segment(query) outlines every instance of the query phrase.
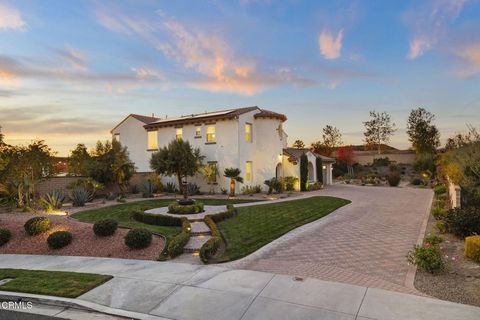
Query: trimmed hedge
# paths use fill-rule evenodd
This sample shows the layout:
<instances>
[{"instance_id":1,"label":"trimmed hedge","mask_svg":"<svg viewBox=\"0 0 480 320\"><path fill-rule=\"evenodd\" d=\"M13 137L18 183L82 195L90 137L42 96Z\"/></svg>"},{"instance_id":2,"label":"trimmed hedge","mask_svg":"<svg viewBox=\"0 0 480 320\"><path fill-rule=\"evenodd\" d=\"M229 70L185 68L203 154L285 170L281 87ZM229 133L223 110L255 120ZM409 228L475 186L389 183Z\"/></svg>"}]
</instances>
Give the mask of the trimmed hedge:
<instances>
[{"instance_id":1,"label":"trimmed hedge","mask_svg":"<svg viewBox=\"0 0 480 320\"><path fill-rule=\"evenodd\" d=\"M182 224L182 218L178 217L173 217L164 215L152 214L147 213L140 211L135 211L133 217L133 219L139 222L140 222L152 225L167 226L181 226Z\"/></svg>"},{"instance_id":2,"label":"trimmed hedge","mask_svg":"<svg viewBox=\"0 0 480 320\"><path fill-rule=\"evenodd\" d=\"M237 212L233 205L229 204L227 207L227 211L220 213L212 215L205 215L204 221L208 226L210 228L212 237L201 247L200 252L200 257L203 263L207 263L210 258L215 255L223 240L222 239L221 233L216 224L217 223L236 216Z\"/></svg>"},{"instance_id":3,"label":"trimmed hedge","mask_svg":"<svg viewBox=\"0 0 480 320\"><path fill-rule=\"evenodd\" d=\"M183 253L184 246L187 244L190 238L191 232L191 225L187 218L182 217L184 218L181 218L182 226L182 231L174 237L169 241L167 251L169 256L173 258Z\"/></svg>"},{"instance_id":4,"label":"trimmed hedge","mask_svg":"<svg viewBox=\"0 0 480 320\"><path fill-rule=\"evenodd\" d=\"M169 213L178 214L194 214L199 213L204 211L204 204L199 202L189 205L183 205L176 203L178 202L174 202L168 205L168 211Z\"/></svg>"},{"instance_id":5,"label":"trimmed hedge","mask_svg":"<svg viewBox=\"0 0 480 320\"><path fill-rule=\"evenodd\" d=\"M53 233L47 238L47 242L50 249L60 249L68 245L72 242L73 237L71 233L67 231L58 231Z\"/></svg>"},{"instance_id":6,"label":"trimmed hedge","mask_svg":"<svg viewBox=\"0 0 480 320\"><path fill-rule=\"evenodd\" d=\"M147 247L151 245L152 239L152 234L149 230L141 228L136 228L138 229L131 229L127 234L124 239L125 240L125 244L131 249L142 249Z\"/></svg>"},{"instance_id":7,"label":"trimmed hedge","mask_svg":"<svg viewBox=\"0 0 480 320\"><path fill-rule=\"evenodd\" d=\"M24 223L24 228L27 233L32 236L41 234L47 231L50 227L50 220L46 217L35 217L26 221L25 225Z\"/></svg>"},{"instance_id":8,"label":"trimmed hedge","mask_svg":"<svg viewBox=\"0 0 480 320\"><path fill-rule=\"evenodd\" d=\"M12 234L11 234L10 230L4 228L0 228L0 247L9 242L11 238Z\"/></svg>"},{"instance_id":9,"label":"trimmed hedge","mask_svg":"<svg viewBox=\"0 0 480 320\"><path fill-rule=\"evenodd\" d=\"M113 235L116 231L118 227L118 223L116 220L110 219L103 219L105 220L100 220L94 223L93 228L95 235L104 237Z\"/></svg>"},{"instance_id":10,"label":"trimmed hedge","mask_svg":"<svg viewBox=\"0 0 480 320\"><path fill-rule=\"evenodd\" d=\"M475 235L477 236L470 236L465 238L464 251L464 255L469 258L475 261L480 263L480 235Z\"/></svg>"}]
</instances>

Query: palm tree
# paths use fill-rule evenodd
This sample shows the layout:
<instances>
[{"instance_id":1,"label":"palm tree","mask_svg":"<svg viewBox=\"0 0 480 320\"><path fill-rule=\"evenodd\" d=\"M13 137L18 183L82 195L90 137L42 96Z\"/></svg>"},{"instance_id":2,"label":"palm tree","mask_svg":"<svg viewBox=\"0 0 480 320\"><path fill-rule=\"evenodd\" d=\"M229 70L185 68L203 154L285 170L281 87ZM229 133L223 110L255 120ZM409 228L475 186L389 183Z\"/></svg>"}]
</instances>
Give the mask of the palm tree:
<instances>
[{"instance_id":1,"label":"palm tree","mask_svg":"<svg viewBox=\"0 0 480 320\"><path fill-rule=\"evenodd\" d=\"M235 186L236 182L244 183L243 182L243 178L239 176L241 172L240 169L236 168L226 168L224 171L224 177L230 178L230 195L231 197L235 196Z\"/></svg>"}]
</instances>

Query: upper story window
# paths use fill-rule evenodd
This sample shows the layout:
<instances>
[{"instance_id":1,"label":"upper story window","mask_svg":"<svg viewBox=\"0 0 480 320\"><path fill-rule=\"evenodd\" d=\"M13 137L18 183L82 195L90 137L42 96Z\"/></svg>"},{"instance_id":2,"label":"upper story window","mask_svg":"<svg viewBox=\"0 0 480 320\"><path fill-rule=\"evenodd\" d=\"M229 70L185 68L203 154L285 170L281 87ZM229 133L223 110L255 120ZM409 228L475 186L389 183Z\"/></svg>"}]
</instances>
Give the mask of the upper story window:
<instances>
[{"instance_id":1,"label":"upper story window","mask_svg":"<svg viewBox=\"0 0 480 320\"><path fill-rule=\"evenodd\" d=\"M115 134L114 134L113 138L118 142L120 142L120 135L121 134L117 133Z\"/></svg>"},{"instance_id":2,"label":"upper story window","mask_svg":"<svg viewBox=\"0 0 480 320\"><path fill-rule=\"evenodd\" d=\"M215 130L215 126L213 125L211 125L207 127L207 137L206 142L215 142L216 140Z\"/></svg>"},{"instance_id":3,"label":"upper story window","mask_svg":"<svg viewBox=\"0 0 480 320\"><path fill-rule=\"evenodd\" d=\"M158 148L158 131L149 131L148 130L147 135L148 150L157 150Z\"/></svg>"},{"instance_id":4,"label":"upper story window","mask_svg":"<svg viewBox=\"0 0 480 320\"><path fill-rule=\"evenodd\" d=\"M246 123L245 126L245 141L248 142L252 142L252 124L248 123Z\"/></svg>"},{"instance_id":5,"label":"upper story window","mask_svg":"<svg viewBox=\"0 0 480 320\"><path fill-rule=\"evenodd\" d=\"M251 183L252 179L252 161L247 161L246 164L245 177L246 183Z\"/></svg>"},{"instance_id":6,"label":"upper story window","mask_svg":"<svg viewBox=\"0 0 480 320\"><path fill-rule=\"evenodd\" d=\"M182 135L183 137L183 129L181 128L176 128L176 139L179 140L183 138Z\"/></svg>"},{"instance_id":7,"label":"upper story window","mask_svg":"<svg viewBox=\"0 0 480 320\"><path fill-rule=\"evenodd\" d=\"M196 137L201 137L201 126L196 126L195 129L195 137L198 138Z\"/></svg>"}]
</instances>

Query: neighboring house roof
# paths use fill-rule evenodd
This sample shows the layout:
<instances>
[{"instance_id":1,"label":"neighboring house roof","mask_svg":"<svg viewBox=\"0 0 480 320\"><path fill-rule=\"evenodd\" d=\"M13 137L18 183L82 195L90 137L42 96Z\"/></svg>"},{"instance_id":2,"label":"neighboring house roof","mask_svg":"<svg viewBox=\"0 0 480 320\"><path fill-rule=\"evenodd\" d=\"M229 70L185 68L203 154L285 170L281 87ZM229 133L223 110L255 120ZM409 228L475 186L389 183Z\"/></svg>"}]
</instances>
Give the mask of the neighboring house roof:
<instances>
[{"instance_id":1,"label":"neighboring house roof","mask_svg":"<svg viewBox=\"0 0 480 320\"><path fill-rule=\"evenodd\" d=\"M367 151L372 150L377 151L378 147L377 144L372 144L374 145L347 145L334 148L334 152L335 151L341 148L347 147L352 148L353 151ZM380 144L380 147L382 151L392 151L399 150L387 144L386 144Z\"/></svg>"},{"instance_id":2,"label":"neighboring house roof","mask_svg":"<svg viewBox=\"0 0 480 320\"><path fill-rule=\"evenodd\" d=\"M129 118L132 117L139 121L144 123L147 124L160 120L161 119L153 116L147 116L136 114L130 114L126 117L109 132L114 133L112 132Z\"/></svg>"},{"instance_id":3,"label":"neighboring house roof","mask_svg":"<svg viewBox=\"0 0 480 320\"><path fill-rule=\"evenodd\" d=\"M254 115L255 118L264 117L276 118L282 121L286 121L286 116L282 114L262 109L256 106L248 107L224 110L194 114L173 118L160 119L156 121L149 123L144 126L147 129L151 129L175 125L194 124L203 121L212 121L224 119L233 119L245 113L257 110L261 112Z\"/></svg>"},{"instance_id":4,"label":"neighboring house roof","mask_svg":"<svg viewBox=\"0 0 480 320\"><path fill-rule=\"evenodd\" d=\"M330 163L336 162L334 158L327 157L313 152L310 149L306 148L284 148L283 151L284 155L286 155L295 160L299 160L303 153L311 152L312 154L318 158L321 158L323 162L332 162Z\"/></svg>"}]
</instances>

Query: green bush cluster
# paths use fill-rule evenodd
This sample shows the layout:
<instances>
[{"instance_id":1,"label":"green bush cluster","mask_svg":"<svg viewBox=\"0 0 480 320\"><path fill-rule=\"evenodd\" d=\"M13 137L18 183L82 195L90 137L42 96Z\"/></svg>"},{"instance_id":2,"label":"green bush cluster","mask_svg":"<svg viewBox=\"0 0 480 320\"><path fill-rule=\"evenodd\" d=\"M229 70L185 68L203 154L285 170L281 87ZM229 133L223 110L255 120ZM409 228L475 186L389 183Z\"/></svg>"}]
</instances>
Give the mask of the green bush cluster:
<instances>
[{"instance_id":1,"label":"green bush cluster","mask_svg":"<svg viewBox=\"0 0 480 320\"><path fill-rule=\"evenodd\" d=\"M434 207L432 210L432 214L435 219L438 220L444 220L448 213L448 209L445 209L441 207Z\"/></svg>"},{"instance_id":2,"label":"green bush cluster","mask_svg":"<svg viewBox=\"0 0 480 320\"><path fill-rule=\"evenodd\" d=\"M168 205L168 211L169 213L178 214L194 214L199 213L204 211L204 207L203 203L198 202L190 205L181 205L176 202L173 202Z\"/></svg>"},{"instance_id":3,"label":"green bush cluster","mask_svg":"<svg viewBox=\"0 0 480 320\"><path fill-rule=\"evenodd\" d=\"M46 217L35 217L26 221L24 225L24 228L27 233L32 236L41 234L47 231L50 227L50 220Z\"/></svg>"},{"instance_id":4,"label":"green bush cluster","mask_svg":"<svg viewBox=\"0 0 480 320\"><path fill-rule=\"evenodd\" d=\"M295 185L298 181L298 178L293 176L288 176L283 178L284 187L286 191L294 191L295 189Z\"/></svg>"},{"instance_id":5,"label":"green bush cluster","mask_svg":"<svg viewBox=\"0 0 480 320\"><path fill-rule=\"evenodd\" d=\"M135 211L133 215L133 219L139 222L140 222L152 225L167 226L181 226L182 224L182 219L178 217L173 217L165 215L150 214L142 211Z\"/></svg>"},{"instance_id":6,"label":"green bush cluster","mask_svg":"<svg viewBox=\"0 0 480 320\"><path fill-rule=\"evenodd\" d=\"M445 185L441 184L434 186L434 192L436 196L443 195L447 193L447 187Z\"/></svg>"},{"instance_id":7,"label":"green bush cluster","mask_svg":"<svg viewBox=\"0 0 480 320\"><path fill-rule=\"evenodd\" d=\"M475 261L480 263L480 235L475 235L477 236L470 236L465 238L464 251L464 255L469 258Z\"/></svg>"},{"instance_id":8,"label":"green bush cluster","mask_svg":"<svg viewBox=\"0 0 480 320\"><path fill-rule=\"evenodd\" d=\"M0 247L9 242L12 236L10 230L4 228L0 228Z\"/></svg>"},{"instance_id":9,"label":"green bush cluster","mask_svg":"<svg viewBox=\"0 0 480 320\"><path fill-rule=\"evenodd\" d=\"M127 234L124 239L126 245L131 249L142 249L147 247L151 245L152 239L152 234L149 230L141 228L136 228L138 229L131 229Z\"/></svg>"},{"instance_id":10,"label":"green bush cluster","mask_svg":"<svg viewBox=\"0 0 480 320\"><path fill-rule=\"evenodd\" d=\"M104 237L113 235L116 231L118 227L118 223L116 220L110 219L103 219L105 220L100 220L94 223L93 228L95 235Z\"/></svg>"},{"instance_id":11,"label":"green bush cluster","mask_svg":"<svg viewBox=\"0 0 480 320\"><path fill-rule=\"evenodd\" d=\"M319 182L316 182L312 184L309 184L308 188L308 192L309 191L321 190L323 187L323 183Z\"/></svg>"},{"instance_id":12,"label":"green bush cluster","mask_svg":"<svg viewBox=\"0 0 480 320\"><path fill-rule=\"evenodd\" d=\"M411 181L411 184L413 185L420 186L418 185L422 185L424 184L422 179L421 179L417 177L415 179L414 177Z\"/></svg>"},{"instance_id":13,"label":"green bush cluster","mask_svg":"<svg viewBox=\"0 0 480 320\"><path fill-rule=\"evenodd\" d=\"M437 245L443 242L444 241L444 237L431 233L426 236L424 242L434 246L435 245Z\"/></svg>"},{"instance_id":14,"label":"green bush cluster","mask_svg":"<svg viewBox=\"0 0 480 320\"><path fill-rule=\"evenodd\" d=\"M190 238L191 232L191 225L187 218L181 218L182 224L182 231L174 237L169 241L167 251L169 256L173 258L183 253L183 250L185 246L188 242Z\"/></svg>"},{"instance_id":15,"label":"green bush cluster","mask_svg":"<svg viewBox=\"0 0 480 320\"><path fill-rule=\"evenodd\" d=\"M409 262L417 266L422 270L432 273L440 272L445 269L445 262L443 254L438 245L432 245L428 243L422 246L415 246L409 253L407 257Z\"/></svg>"},{"instance_id":16,"label":"green bush cluster","mask_svg":"<svg viewBox=\"0 0 480 320\"><path fill-rule=\"evenodd\" d=\"M447 226L449 232L451 232L457 236L463 238L468 236L480 234L480 208L474 207L467 207L465 208L455 208L450 210L444 220Z\"/></svg>"},{"instance_id":17,"label":"green bush cluster","mask_svg":"<svg viewBox=\"0 0 480 320\"><path fill-rule=\"evenodd\" d=\"M262 188L260 185L250 186L246 185L241 188L241 191L243 195L252 195L257 193L261 193L262 192Z\"/></svg>"},{"instance_id":18,"label":"green bush cluster","mask_svg":"<svg viewBox=\"0 0 480 320\"><path fill-rule=\"evenodd\" d=\"M60 249L68 245L72 242L73 237L71 233L67 231L58 231L49 235L47 239L47 243L50 249Z\"/></svg>"},{"instance_id":19,"label":"green bush cluster","mask_svg":"<svg viewBox=\"0 0 480 320\"><path fill-rule=\"evenodd\" d=\"M269 179L264 181L264 184L268 186L268 194L270 194L273 192L278 193L282 193L284 190L284 185L281 180L274 177L274 178Z\"/></svg>"}]
</instances>

